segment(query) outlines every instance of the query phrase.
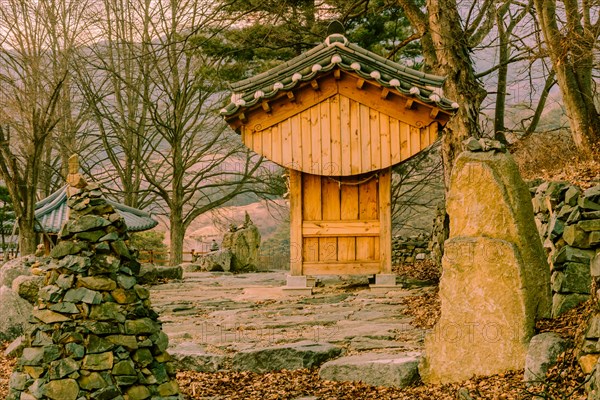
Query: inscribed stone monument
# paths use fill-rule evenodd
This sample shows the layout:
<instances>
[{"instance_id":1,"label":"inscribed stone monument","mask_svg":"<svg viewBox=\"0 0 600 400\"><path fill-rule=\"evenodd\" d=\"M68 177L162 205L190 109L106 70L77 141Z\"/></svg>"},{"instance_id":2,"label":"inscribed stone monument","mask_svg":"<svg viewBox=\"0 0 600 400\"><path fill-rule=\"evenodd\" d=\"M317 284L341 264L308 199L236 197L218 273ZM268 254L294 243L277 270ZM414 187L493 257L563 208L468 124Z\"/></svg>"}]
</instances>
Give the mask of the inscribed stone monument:
<instances>
[{"instance_id":1,"label":"inscribed stone monument","mask_svg":"<svg viewBox=\"0 0 600 400\"><path fill-rule=\"evenodd\" d=\"M445 253L442 261L443 272L440 284L441 318L425 342L425 356L420 367L421 376L426 383L443 383L467 379L476 374L488 375L523 368L529 341L533 335L536 318L549 316L551 303L548 264L536 229L529 193L510 154L500 152L467 152L458 157L452 176L447 203L447 211L450 217L450 237L445 243Z\"/></svg>"}]
</instances>

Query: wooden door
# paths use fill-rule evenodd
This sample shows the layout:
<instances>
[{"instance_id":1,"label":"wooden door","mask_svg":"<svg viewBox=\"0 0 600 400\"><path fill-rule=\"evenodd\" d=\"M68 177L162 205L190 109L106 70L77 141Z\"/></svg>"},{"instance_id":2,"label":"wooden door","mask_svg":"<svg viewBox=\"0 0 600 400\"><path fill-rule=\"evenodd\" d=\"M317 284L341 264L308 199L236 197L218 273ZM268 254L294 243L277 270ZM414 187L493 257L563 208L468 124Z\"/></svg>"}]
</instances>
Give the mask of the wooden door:
<instances>
[{"instance_id":1,"label":"wooden door","mask_svg":"<svg viewBox=\"0 0 600 400\"><path fill-rule=\"evenodd\" d=\"M391 250L390 223L390 168L381 171L348 177L329 177L291 171L292 244L293 246L291 267L292 275L365 274L390 273L389 254Z\"/></svg>"}]
</instances>

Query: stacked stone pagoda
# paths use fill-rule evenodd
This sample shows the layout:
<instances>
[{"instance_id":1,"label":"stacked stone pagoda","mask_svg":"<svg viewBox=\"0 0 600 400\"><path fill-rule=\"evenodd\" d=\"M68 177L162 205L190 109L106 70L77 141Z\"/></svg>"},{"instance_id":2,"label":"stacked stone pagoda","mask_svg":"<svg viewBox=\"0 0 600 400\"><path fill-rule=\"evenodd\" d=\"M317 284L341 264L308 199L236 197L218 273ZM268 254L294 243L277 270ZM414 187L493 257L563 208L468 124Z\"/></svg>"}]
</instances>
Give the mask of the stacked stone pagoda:
<instances>
[{"instance_id":1,"label":"stacked stone pagoda","mask_svg":"<svg viewBox=\"0 0 600 400\"><path fill-rule=\"evenodd\" d=\"M136 278L140 268L136 252L127 246L127 228L123 219L103 197L97 185L87 183L71 169L68 203L70 214L59 235L59 242L51 253L53 260L45 269L45 286L40 290L38 304L32 312L33 327L26 336L23 352L10 379L9 400L51 399L62 400L93 399L97 400L120 399L138 400L147 399L180 399L178 386L174 376L175 372L167 352L168 338L150 305L148 290L138 284Z\"/></svg>"}]
</instances>

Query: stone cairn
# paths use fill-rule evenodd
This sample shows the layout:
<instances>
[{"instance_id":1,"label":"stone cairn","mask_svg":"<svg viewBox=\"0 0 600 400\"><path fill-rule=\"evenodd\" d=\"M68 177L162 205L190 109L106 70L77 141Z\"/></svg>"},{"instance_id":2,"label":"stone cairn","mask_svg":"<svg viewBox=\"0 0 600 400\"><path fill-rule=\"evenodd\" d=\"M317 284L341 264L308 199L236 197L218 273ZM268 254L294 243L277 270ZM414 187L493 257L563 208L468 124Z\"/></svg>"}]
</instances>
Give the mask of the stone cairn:
<instances>
[{"instance_id":1,"label":"stone cairn","mask_svg":"<svg viewBox=\"0 0 600 400\"><path fill-rule=\"evenodd\" d=\"M136 253L126 243L128 236L124 220L104 199L97 185L78 182L78 188L70 186L70 218L59 234L60 241L51 252L52 262L45 267L44 285L39 292L38 303L32 313L33 327L24 338L24 348L10 380L9 400L33 400L37 399L74 400L84 399L107 400L180 399L178 384L174 377L175 372L167 352L168 338L150 305L148 290L138 284L136 277L140 268Z\"/></svg>"}]
</instances>

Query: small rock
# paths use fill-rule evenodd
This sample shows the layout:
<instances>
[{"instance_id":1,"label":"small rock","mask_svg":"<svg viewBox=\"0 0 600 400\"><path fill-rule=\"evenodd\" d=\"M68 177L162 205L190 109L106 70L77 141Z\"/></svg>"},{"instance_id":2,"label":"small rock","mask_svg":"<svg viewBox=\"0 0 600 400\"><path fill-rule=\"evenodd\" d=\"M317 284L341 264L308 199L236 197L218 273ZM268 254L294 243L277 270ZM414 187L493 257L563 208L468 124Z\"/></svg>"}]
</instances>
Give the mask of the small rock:
<instances>
[{"instance_id":1,"label":"small rock","mask_svg":"<svg viewBox=\"0 0 600 400\"><path fill-rule=\"evenodd\" d=\"M135 320L127 320L125 323L125 333L129 335L152 334L157 332L160 328L158 324L149 318L143 318Z\"/></svg>"},{"instance_id":2,"label":"small rock","mask_svg":"<svg viewBox=\"0 0 600 400\"><path fill-rule=\"evenodd\" d=\"M592 187L585 190L583 194L586 198L590 199L591 201L598 202L600 201L600 185L597 185Z\"/></svg>"},{"instance_id":3,"label":"small rock","mask_svg":"<svg viewBox=\"0 0 600 400\"><path fill-rule=\"evenodd\" d=\"M568 245L579 248L589 248L589 234L585 231L579 226L583 222L588 222L586 221L581 221L576 225L569 225L564 228L563 238L567 243Z\"/></svg>"},{"instance_id":4,"label":"small rock","mask_svg":"<svg viewBox=\"0 0 600 400\"><path fill-rule=\"evenodd\" d=\"M85 390L89 390L100 389L106 386L106 382L100 373L96 372L92 372L86 375L82 375L78 380L80 387Z\"/></svg>"},{"instance_id":5,"label":"small rock","mask_svg":"<svg viewBox=\"0 0 600 400\"><path fill-rule=\"evenodd\" d=\"M16 277L12 284L12 290L24 299L33 304L37 303L38 298L38 294L43 284L44 279L40 276L21 275L21 276Z\"/></svg>"},{"instance_id":6,"label":"small rock","mask_svg":"<svg viewBox=\"0 0 600 400\"><path fill-rule=\"evenodd\" d=\"M590 250L584 250L565 245L555 254L553 262L555 265L564 263L569 262L588 263L593 256L594 256L594 252Z\"/></svg>"},{"instance_id":7,"label":"small rock","mask_svg":"<svg viewBox=\"0 0 600 400\"><path fill-rule=\"evenodd\" d=\"M81 369L95 371L109 370L112 369L114 360L113 353L109 351L109 352L94 354L89 354L84 357Z\"/></svg>"},{"instance_id":8,"label":"small rock","mask_svg":"<svg viewBox=\"0 0 600 400\"><path fill-rule=\"evenodd\" d=\"M589 295L579 294L555 294L553 297L552 312L552 316L555 318L565 312L575 307L589 299Z\"/></svg>"},{"instance_id":9,"label":"small rock","mask_svg":"<svg viewBox=\"0 0 600 400\"><path fill-rule=\"evenodd\" d=\"M68 255L74 255L87 248L87 245L83 242L63 241L59 241L59 243L51 250L50 255L53 258L62 258Z\"/></svg>"},{"instance_id":10,"label":"small rock","mask_svg":"<svg viewBox=\"0 0 600 400\"><path fill-rule=\"evenodd\" d=\"M24 336L20 336L17 338L8 345L4 352L4 355L8 357L14 357L12 358L20 357L25 346L24 340Z\"/></svg>"},{"instance_id":11,"label":"small rock","mask_svg":"<svg viewBox=\"0 0 600 400\"><path fill-rule=\"evenodd\" d=\"M527 383L535 381L541 382L545 381L547 371L555 364L559 355L567 349L569 343L557 334L552 332L547 332L536 335L531 339L526 357L524 379Z\"/></svg>"},{"instance_id":12,"label":"small rock","mask_svg":"<svg viewBox=\"0 0 600 400\"><path fill-rule=\"evenodd\" d=\"M44 395L53 400L76 400L78 396L79 392L79 387L77 383L74 379L64 379L62 380L54 380L50 381L44 386L43 391Z\"/></svg>"},{"instance_id":13,"label":"small rock","mask_svg":"<svg viewBox=\"0 0 600 400\"><path fill-rule=\"evenodd\" d=\"M92 290L103 291L108 291L116 289L116 282L110 278L99 276L90 276L86 277L82 277L77 280L84 287Z\"/></svg>"},{"instance_id":14,"label":"small rock","mask_svg":"<svg viewBox=\"0 0 600 400\"><path fill-rule=\"evenodd\" d=\"M34 317L46 324L51 324L61 322L65 322L70 321L70 318L61 314L47 309L43 310L34 309L32 312L33 317Z\"/></svg>"},{"instance_id":15,"label":"small rock","mask_svg":"<svg viewBox=\"0 0 600 400\"><path fill-rule=\"evenodd\" d=\"M592 211L600 211L600 204L597 203L585 197L579 197L578 202L579 207L580 207L585 210Z\"/></svg>"},{"instance_id":16,"label":"small rock","mask_svg":"<svg viewBox=\"0 0 600 400\"><path fill-rule=\"evenodd\" d=\"M149 390L146 386L132 386L126 391L127 397L128 395L129 400L143 400L148 398L152 395L151 394Z\"/></svg>"},{"instance_id":17,"label":"small rock","mask_svg":"<svg viewBox=\"0 0 600 400\"><path fill-rule=\"evenodd\" d=\"M566 263L564 267L563 271L556 271L553 275L553 285L552 287L553 291L561 293L569 293L590 294L592 281L591 282L590 268L587 264L575 263Z\"/></svg>"},{"instance_id":18,"label":"small rock","mask_svg":"<svg viewBox=\"0 0 600 400\"><path fill-rule=\"evenodd\" d=\"M596 231L600 231L600 219L592 219L590 220L584 220L577 223L577 227L582 230L587 232Z\"/></svg>"},{"instance_id":19,"label":"small rock","mask_svg":"<svg viewBox=\"0 0 600 400\"><path fill-rule=\"evenodd\" d=\"M73 221L72 221L69 227L69 231L72 233L82 232L94 230L105 227L112 224L111 222L99 216L95 215L85 215Z\"/></svg>"},{"instance_id":20,"label":"small rock","mask_svg":"<svg viewBox=\"0 0 600 400\"><path fill-rule=\"evenodd\" d=\"M584 374L588 374L592 372L596 365L600 356L600 354L588 354L578 358L578 362Z\"/></svg>"},{"instance_id":21,"label":"small rock","mask_svg":"<svg viewBox=\"0 0 600 400\"><path fill-rule=\"evenodd\" d=\"M565 200L564 198L565 204L566 204L570 206L574 206L577 204L578 198L581 193L581 190L576 186L569 186L569 187L565 193Z\"/></svg>"}]
</instances>

